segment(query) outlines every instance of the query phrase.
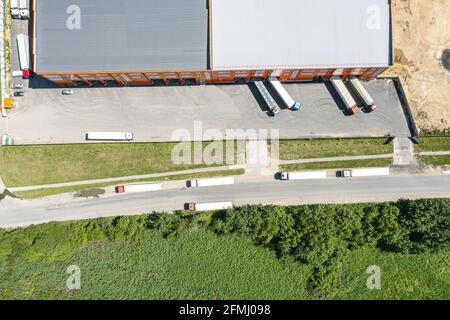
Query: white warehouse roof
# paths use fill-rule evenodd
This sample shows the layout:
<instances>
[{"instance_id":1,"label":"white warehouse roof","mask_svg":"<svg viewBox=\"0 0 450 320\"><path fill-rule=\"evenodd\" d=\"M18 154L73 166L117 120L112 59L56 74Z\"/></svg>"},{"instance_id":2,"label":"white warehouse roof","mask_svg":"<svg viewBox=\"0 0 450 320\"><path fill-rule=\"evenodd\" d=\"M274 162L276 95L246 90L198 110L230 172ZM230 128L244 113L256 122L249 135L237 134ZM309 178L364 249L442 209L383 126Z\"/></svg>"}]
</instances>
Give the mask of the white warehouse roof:
<instances>
[{"instance_id":1,"label":"white warehouse roof","mask_svg":"<svg viewBox=\"0 0 450 320\"><path fill-rule=\"evenodd\" d=\"M279 69L297 69L368 67L389 67L392 63L392 49L390 0L212 0L211 5L211 66L213 70Z\"/></svg>"}]
</instances>

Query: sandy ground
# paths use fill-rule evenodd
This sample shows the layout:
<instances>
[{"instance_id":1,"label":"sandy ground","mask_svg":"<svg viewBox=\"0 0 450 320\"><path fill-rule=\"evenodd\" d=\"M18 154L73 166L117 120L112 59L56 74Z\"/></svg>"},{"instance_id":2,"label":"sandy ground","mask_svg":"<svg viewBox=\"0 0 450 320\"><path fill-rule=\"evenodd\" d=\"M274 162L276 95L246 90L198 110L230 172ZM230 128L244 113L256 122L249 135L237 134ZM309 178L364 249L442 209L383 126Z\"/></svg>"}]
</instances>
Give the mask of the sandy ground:
<instances>
[{"instance_id":1,"label":"sandy ground","mask_svg":"<svg viewBox=\"0 0 450 320\"><path fill-rule=\"evenodd\" d=\"M435 130L450 130L450 71L443 66L447 65L450 70L450 31L450 0L393 0L394 36L395 59L396 65L387 74L400 76L403 82L408 95L410 103L415 113L417 123L420 129ZM443 54L447 49L448 55Z\"/></svg>"}]
</instances>

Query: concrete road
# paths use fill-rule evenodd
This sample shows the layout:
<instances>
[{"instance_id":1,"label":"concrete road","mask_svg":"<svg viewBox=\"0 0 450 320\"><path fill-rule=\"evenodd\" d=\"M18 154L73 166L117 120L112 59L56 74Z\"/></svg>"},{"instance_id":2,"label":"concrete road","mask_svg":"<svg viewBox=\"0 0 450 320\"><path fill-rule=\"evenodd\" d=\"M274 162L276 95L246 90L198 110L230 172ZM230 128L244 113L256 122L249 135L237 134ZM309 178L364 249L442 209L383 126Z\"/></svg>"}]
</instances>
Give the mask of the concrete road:
<instances>
[{"instance_id":1,"label":"concrete road","mask_svg":"<svg viewBox=\"0 0 450 320\"><path fill-rule=\"evenodd\" d=\"M0 227L17 227L54 221L76 220L112 216L138 214L156 211L168 211L182 209L187 202L233 201L235 205L254 204L271 204L290 205L312 203L342 203L384 201L392 201L404 198L419 198L450 197L450 176L394 176L390 177L382 177L301 181L291 181L287 182L277 181L244 183L235 185L193 189L173 189L147 193L115 195L103 198L83 200L79 199L68 201L64 199L46 199L28 202L16 200L9 198L0 202Z\"/></svg>"}]
</instances>

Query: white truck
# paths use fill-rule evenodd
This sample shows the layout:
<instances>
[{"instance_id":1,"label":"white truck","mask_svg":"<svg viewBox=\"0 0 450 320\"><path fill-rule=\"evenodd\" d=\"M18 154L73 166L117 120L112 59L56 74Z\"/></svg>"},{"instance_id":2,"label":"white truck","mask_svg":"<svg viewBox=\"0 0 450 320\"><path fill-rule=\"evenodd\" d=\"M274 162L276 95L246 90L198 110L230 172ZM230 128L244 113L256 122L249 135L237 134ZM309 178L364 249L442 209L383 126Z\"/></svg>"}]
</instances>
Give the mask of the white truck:
<instances>
[{"instance_id":1,"label":"white truck","mask_svg":"<svg viewBox=\"0 0 450 320\"><path fill-rule=\"evenodd\" d=\"M300 102L296 102L286 90L278 79L278 78L274 77L270 77L268 80L272 87L277 93L289 109L290 109L294 111L300 110L301 106Z\"/></svg>"},{"instance_id":2,"label":"white truck","mask_svg":"<svg viewBox=\"0 0 450 320\"><path fill-rule=\"evenodd\" d=\"M155 184L137 184L121 185L116 187L116 193L131 193L146 192L157 191L162 190L162 185L161 183L157 183Z\"/></svg>"},{"instance_id":3,"label":"white truck","mask_svg":"<svg viewBox=\"0 0 450 320\"><path fill-rule=\"evenodd\" d=\"M201 179L193 180L189 180L187 181L187 185L189 188L204 187L216 186L225 185L233 185L235 182L234 177L223 177L221 178Z\"/></svg>"},{"instance_id":4,"label":"white truck","mask_svg":"<svg viewBox=\"0 0 450 320\"><path fill-rule=\"evenodd\" d=\"M10 3L11 15L13 19L20 19L20 13L19 0L11 0Z\"/></svg>"},{"instance_id":5,"label":"white truck","mask_svg":"<svg viewBox=\"0 0 450 320\"><path fill-rule=\"evenodd\" d=\"M337 174L338 177L346 178L357 177L363 177L384 176L389 176L390 174L390 168L368 168L364 169L350 169L338 171Z\"/></svg>"},{"instance_id":6,"label":"white truck","mask_svg":"<svg viewBox=\"0 0 450 320\"><path fill-rule=\"evenodd\" d=\"M280 180L307 180L322 179L326 179L327 177L327 172L325 171L315 171L311 172L281 172L277 175Z\"/></svg>"},{"instance_id":7,"label":"white truck","mask_svg":"<svg viewBox=\"0 0 450 320\"><path fill-rule=\"evenodd\" d=\"M30 54L29 41L29 36L25 34L18 34L16 39L18 48L19 58L20 67L22 71L31 70Z\"/></svg>"},{"instance_id":8,"label":"white truck","mask_svg":"<svg viewBox=\"0 0 450 320\"><path fill-rule=\"evenodd\" d=\"M188 203L186 208L190 211L197 211L195 212L207 211L224 210L233 208L233 203L229 201L225 202L221 202L203 203Z\"/></svg>"},{"instance_id":9,"label":"white truck","mask_svg":"<svg viewBox=\"0 0 450 320\"><path fill-rule=\"evenodd\" d=\"M339 76L333 76L330 80L330 81L344 103L346 107L350 114L355 114L358 112L358 108L356 103L354 99L344 83Z\"/></svg>"},{"instance_id":10,"label":"white truck","mask_svg":"<svg viewBox=\"0 0 450 320\"><path fill-rule=\"evenodd\" d=\"M359 79L355 76L351 76L348 80L348 82L350 86L358 97L359 97L364 104L368 111L372 112L376 110L378 108L377 107L374 100L370 95Z\"/></svg>"},{"instance_id":11,"label":"white truck","mask_svg":"<svg viewBox=\"0 0 450 320\"><path fill-rule=\"evenodd\" d=\"M86 135L86 140L110 141L132 141L133 139L133 133L129 132L88 132Z\"/></svg>"},{"instance_id":12,"label":"white truck","mask_svg":"<svg viewBox=\"0 0 450 320\"><path fill-rule=\"evenodd\" d=\"M280 112L280 110L276 102L271 95L265 86L263 82L259 80L255 80L254 83L259 92L263 98L265 102L269 108L271 114L274 116Z\"/></svg>"},{"instance_id":13,"label":"white truck","mask_svg":"<svg viewBox=\"0 0 450 320\"><path fill-rule=\"evenodd\" d=\"M20 16L21 19L30 19L30 0L19 0L19 4Z\"/></svg>"}]
</instances>

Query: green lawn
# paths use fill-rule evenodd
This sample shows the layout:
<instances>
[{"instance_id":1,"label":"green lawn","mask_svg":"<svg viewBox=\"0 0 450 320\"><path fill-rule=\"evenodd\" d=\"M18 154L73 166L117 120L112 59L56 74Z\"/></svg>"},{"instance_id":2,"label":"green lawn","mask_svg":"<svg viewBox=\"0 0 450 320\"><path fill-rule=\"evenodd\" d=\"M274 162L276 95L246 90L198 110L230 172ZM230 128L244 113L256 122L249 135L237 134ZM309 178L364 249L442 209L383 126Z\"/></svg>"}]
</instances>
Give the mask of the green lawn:
<instances>
[{"instance_id":1,"label":"green lawn","mask_svg":"<svg viewBox=\"0 0 450 320\"><path fill-rule=\"evenodd\" d=\"M415 146L417 152L438 151L450 151L450 136L444 136L440 137L420 137L421 144Z\"/></svg>"},{"instance_id":2,"label":"green lawn","mask_svg":"<svg viewBox=\"0 0 450 320\"><path fill-rule=\"evenodd\" d=\"M370 159L366 160L355 160L347 161L325 162L318 162L302 164L283 165L279 168L284 171L298 171L309 170L332 169L342 169L353 168L376 167L387 167L392 165L392 159Z\"/></svg>"},{"instance_id":3,"label":"green lawn","mask_svg":"<svg viewBox=\"0 0 450 320\"><path fill-rule=\"evenodd\" d=\"M425 163L430 165L439 166L450 166L450 155L444 155L440 156L420 156L420 160Z\"/></svg>"},{"instance_id":4,"label":"green lawn","mask_svg":"<svg viewBox=\"0 0 450 320\"><path fill-rule=\"evenodd\" d=\"M306 283L311 271L307 265L295 263L282 263L271 250L256 246L248 239L237 236L218 236L207 230L191 230L177 237L163 238L158 232L150 231L141 243L125 241L104 241L85 244L74 244L70 239L69 223L58 223L15 231L12 236L0 237L0 299L309 299L313 298L306 289ZM450 283L450 253L414 255L383 253L374 249L361 249L353 252L344 265L342 272L342 285L336 298L343 299L448 299L448 287ZM366 268L374 263L382 268L382 290L369 291L366 287ZM78 265L81 270L81 290L69 291L64 288L67 277L66 270L69 265Z\"/></svg>"},{"instance_id":5,"label":"green lawn","mask_svg":"<svg viewBox=\"0 0 450 320\"><path fill-rule=\"evenodd\" d=\"M136 183L155 182L170 181L183 180L199 178L215 177L220 176L235 176L244 174L245 170L243 169L239 169L237 170L230 170L209 172L192 174L188 175L180 175L161 177L150 179L142 179L121 181L112 183L106 183L85 185L65 187L41 189L26 191L15 192L15 195L23 199L34 199L58 194L76 192L83 190L89 189L104 188L123 184Z\"/></svg>"},{"instance_id":6,"label":"green lawn","mask_svg":"<svg viewBox=\"0 0 450 320\"><path fill-rule=\"evenodd\" d=\"M372 139L328 139L306 140L280 140L280 160L291 160L311 158L338 157L345 156L373 155L393 153L393 145L389 144L385 145L386 138L376 138Z\"/></svg>"},{"instance_id":7,"label":"green lawn","mask_svg":"<svg viewBox=\"0 0 450 320\"><path fill-rule=\"evenodd\" d=\"M178 165L173 163L171 156L176 143L156 143L132 144L94 144L70 145L22 146L0 147L0 172L4 182L9 187L14 187L38 185L97 179L167 172L206 167L206 164ZM209 145L205 142L204 146Z\"/></svg>"}]
</instances>

